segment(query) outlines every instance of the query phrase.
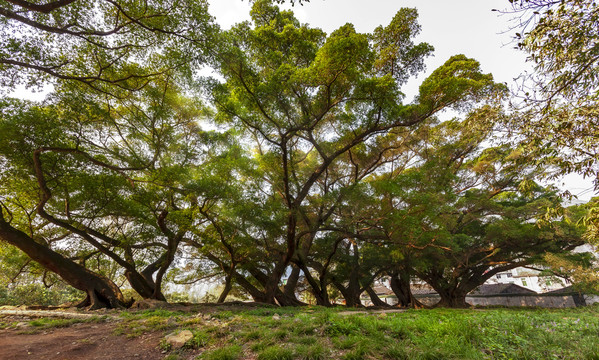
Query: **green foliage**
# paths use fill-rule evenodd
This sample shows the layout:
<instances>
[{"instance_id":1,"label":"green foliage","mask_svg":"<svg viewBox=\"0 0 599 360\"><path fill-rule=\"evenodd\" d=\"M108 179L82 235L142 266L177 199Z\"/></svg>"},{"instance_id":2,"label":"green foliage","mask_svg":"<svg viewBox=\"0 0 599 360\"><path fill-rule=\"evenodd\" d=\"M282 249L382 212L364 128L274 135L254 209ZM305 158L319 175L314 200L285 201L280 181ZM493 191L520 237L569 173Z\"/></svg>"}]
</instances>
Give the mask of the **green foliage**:
<instances>
[{"instance_id":1,"label":"green foliage","mask_svg":"<svg viewBox=\"0 0 599 360\"><path fill-rule=\"evenodd\" d=\"M34 283L26 285L15 285L7 287L0 287L0 305L12 305L16 306L23 305L32 305L55 306L67 303L77 303L83 300L83 296L81 292L69 287L64 287L57 286L48 288L41 284Z\"/></svg>"},{"instance_id":2,"label":"green foliage","mask_svg":"<svg viewBox=\"0 0 599 360\"><path fill-rule=\"evenodd\" d=\"M2 42L5 46L0 51L0 90L12 89L17 83L40 87L47 81L78 81L102 93L123 96L130 90L138 90L165 73L170 72L185 76L203 61L206 45L217 29L207 11L208 4L204 1L189 2L173 0L161 0L143 5L137 2L123 1L112 2L96 1L87 2L77 1L53 2L48 4L20 3L3 3L1 8Z\"/></svg>"},{"instance_id":3,"label":"green foliage","mask_svg":"<svg viewBox=\"0 0 599 360\"><path fill-rule=\"evenodd\" d=\"M138 319L159 318L166 318L164 319L176 317L185 314L182 312L159 309L156 310L144 310L133 312L123 312L120 314L122 318L128 319L132 319L136 320Z\"/></svg>"},{"instance_id":4,"label":"green foliage","mask_svg":"<svg viewBox=\"0 0 599 360\"><path fill-rule=\"evenodd\" d=\"M115 334L123 334L129 337L136 337L149 332L172 329L178 326L178 322L183 314L184 313L164 310L142 310L144 311L132 312L123 312L119 315L125 320L119 324L115 330ZM198 337L197 341L193 339L189 341L191 346L202 343L202 334L198 333Z\"/></svg>"},{"instance_id":5,"label":"green foliage","mask_svg":"<svg viewBox=\"0 0 599 360\"><path fill-rule=\"evenodd\" d=\"M597 116L599 108L599 79L597 75L599 64L596 48L596 44L599 37L596 30L599 19L599 8L595 0L578 0L558 1L538 0L530 1L512 2L514 9L525 17L522 23L527 25L522 34L518 33L519 47L529 55L529 59L534 63L536 72L532 76L531 83L525 83L520 95L524 96L525 102L523 107L524 113L516 116L510 124L524 135L524 145L528 151L535 151L540 159L558 167L557 176L575 172L594 179L595 187L599 186L599 179L596 174L598 141L595 135L598 127Z\"/></svg>"},{"instance_id":6,"label":"green foliage","mask_svg":"<svg viewBox=\"0 0 599 360\"><path fill-rule=\"evenodd\" d=\"M166 298L169 303L187 302L191 302L191 298L189 294L188 293L178 292L170 292L166 294Z\"/></svg>"},{"instance_id":7,"label":"green foliage","mask_svg":"<svg viewBox=\"0 0 599 360\"><path fill-rule=\"evenodd\" d=\"M420 160L416 165L405 166L402 170L379 175L370 182L374 196L363 195L358 198L361 221L368 222L373 229L381 228L385 231L371 230L363 235L380 241L375 247L365 243L361 250L375 259L373 263L382 263L411 276L415 275L429 284L441 295L441 304L448 306L465 306L464 298L466 294L498 272L531 263L543 263L544 253L566 254L573 248L584 243L582 237L582 228L548 210L560 207L561 201L552 187L544 188L536 184L535 179L546 171L544 167L535 165L531 158L508 144L492 146L482 144L492 139L495 124L503 118L501 109L486 106L471 111L463 121L451 120L425 129L427 141L408 161ZM372 271L363 254L360 265L367 273ZM344 267L341 273L349 273Z\"/></svg>"},{"instance_id":8,"label":"green foliage","mask_svg":"<svg viewBox=\"0 0 599 360\"><path fill-rule=\"evenodd\" d=\"M595 163L594 140L582 134L595 113L596 79L586 71L596 67L596 56L587 54L594 39L582 39L577 24L585 31L596 21L596 5L586 0L564 1L543 13L522 44L550 79L541 92L558 96L539 112L521 115L534 121L523 127L544 139L531 141L538 153L492 141L497 123L523 120L501 111L506 88L481 71L480 63L463 55L454 55L422 81L416 99L404 103L403 85L424 70L424 60L434 51L430 45L413 41L421 33L416 9L401 8L390 22L365 35L348 23L329 34L300 22L291 11L281 10L270 0L252 1L251 19L222 32L212 23L205 1L160 0L142 6L136 2L91 1L92 13L79 1L41 5L12 1L0 6L1 37L8 46L0 50L0 88L23 82L36 86L57 78L53 91L44 104L5 98L0 101L0 211L4 231L0 251L0 284L15 290L0 292L0 300L10 304L20 284L57 276L85 291L85 273L115 289L124 280L139 298L165 298L172 302L194 300L185 293L163 294L164 283L192 284L203 279L224 279L223 299L252 297L259 302L297 304L291 278L280 294L281 278L293 267L296 275L303 271L303 286L318 304L330 305L331 299L343 296L349 306L359 306L360 294L384 274L421 277L441 293L448 306L464 306L446 296L461 297L495 273L525 264L549 262L545 254L562 255L580 243L584 225L592 238L596 211L589 211L586 223L570 219L551 186L544 188L535 182L553 165L589 174ZM273 320L275 309L265 308L241 316L258 317L256 331L243 334L255 351L278 353L273 344L290 340L289 332L308 339L320 331L346 345L345 358L369 357L377 350L355 339L358 333L368 336L389 332L387 325L321 311L313 317L313 323L290 326L289 319ZM119 331L134 334L176 326L165 318L177 314L143 313L129 317ZM208 59L220 77L188 81ZM189 346L206 346L211 337L228 337L224 329L210 328ZM440 124L435 116L445 109L458 110L464 116ZM35 288L23 301L56 302L49 295ZM214 315L217 321L238 322L234 311ZM547 118L558 121L559 136L543 127ZM316 343L313 350L302 346L306 357L322 357ZM30 241L28 247L10 237L19 231ZM198 94L209 94L214 109L207 109ZM56 265L83 268L78 276ZM570 145L574 159L557 153ZM218 131L203 131L201 124L218 125ZM430 349L426 358L447 355ZM33 265L35 250L45 254ZM269 335L258 344L256 336L265 332ZM399 357L412 352L390 349ZM58 273L48 276L42 266ZM548 160L539 164L537 154ZM285 318L287 310L275 310Z\"/></svg>"}]
</instances>

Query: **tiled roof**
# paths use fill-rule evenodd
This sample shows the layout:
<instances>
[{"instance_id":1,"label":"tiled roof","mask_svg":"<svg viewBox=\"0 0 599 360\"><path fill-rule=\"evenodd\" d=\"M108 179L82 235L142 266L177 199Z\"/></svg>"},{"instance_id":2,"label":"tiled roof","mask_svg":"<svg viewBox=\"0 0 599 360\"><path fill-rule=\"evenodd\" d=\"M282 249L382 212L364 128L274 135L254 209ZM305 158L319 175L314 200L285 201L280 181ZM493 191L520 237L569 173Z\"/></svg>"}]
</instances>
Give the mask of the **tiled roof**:
<instances>
[{"instance_id":1,"label":"tiled roof","mask_svg":"<svg viewBox=\"0 0 599 360\"><path fill-rule=\"evenodd\" d=\"M411 287L411 291L413 295L423 295L436 294L436 291L431 287L427 284L412 284Z\"/></svg>"},{"instance_id":2,"label":"tiled roof","mask_svg":"<svg viewBox=\"0 0 599 360\"><path fill-rule=\"evenodd\" d=\"M394 294L392 290L386 287L387 286L374 286L373 289L377 295L381 296L382 295L392 295Z\"/></svg>"},{"instance_id":3,"label":"tiled roof","mask_svg":"<svg viewBox=\"0 0 599 360\"><path fill-rule=\"evenodd\" d=\"M532 290L523 287L515 284L483 284L474 290L469 294L474 295L488 295L511 294L535 294L536 292Z\"/></svg>"}]
</instances>

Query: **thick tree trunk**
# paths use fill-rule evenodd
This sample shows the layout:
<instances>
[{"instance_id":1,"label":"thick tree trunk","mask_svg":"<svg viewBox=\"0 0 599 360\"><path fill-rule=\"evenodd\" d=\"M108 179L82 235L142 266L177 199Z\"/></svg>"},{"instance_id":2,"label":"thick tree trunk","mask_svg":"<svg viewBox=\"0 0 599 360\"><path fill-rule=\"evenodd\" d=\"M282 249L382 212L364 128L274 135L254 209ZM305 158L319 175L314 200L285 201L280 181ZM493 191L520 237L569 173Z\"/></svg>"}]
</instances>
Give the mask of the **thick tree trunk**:
<instances>
[{"instance_id":1,"label":"thick tree trunk","mask_svg":"<svg viewBox=\"0 0 599 360\"><path fill-rule=\"evenodd\" d=\"M33 260L39 263L44 268L57 274L67 283L77 289L86 292L87 296L85 301L79 305L86 306L92 309L102 308L106 307L111 308L121 308L125 306L125 300L119 288L111 280L93 272L65 257L49 248L38 243L32 238L23 232L14 228L4 220L0 208L0 238L10 244L18 248L26 254Z\"/></svg>"},{"instance_id":2,"label":"thick tree trunk","mask_svg":"<svg viewBox=\"0 0 599 360\"><path fill-rule=\"evenodd\" d=\"M248 292L254 301L258 302L267 303L271 303L265 292L258 289L255 286L239 273L235 272L234 275L236 282ZM282 306L302 306L306 305L306 304L294 298L289 297L284 294L278 287L275 291L275 304L278 304ZM261 274L265 277L267 275Z\"/></svg>"},{"instance_id":3,"label":"thick tree trunk","mask_svg":"<svg viewBox=\"0 0 599 360\"><path fill-rule=\"evenodd\" d=\"M274 299L271 299L270 294L269 286L273 284L273 277L265 274L257 268L253 268L248 270L252 275L265 289L261 296L264 300L263 302L285 306L302 306L306 304L298 300L295 296L291 297L284 294L278 286L274 288Z\"/></svg>"},{"instance_id":4,"label":"thick tree trunk","mask_svg":"<svg viewBox=\"0 0 599 360\"><path fill-rule=\"evenodd\" d=\"M232 288L232 278L231 274L228 274L225 279L225 286L219 297L217 301L217 303L224 303L228 294Z\"/></svg>"},{"instance_id":5,"label":"thick tree trunk","mask_svg":"<svg viewBox=\"0 0 599 360\"><path fill-rule=\"evenodd\" d=\"M149 298L153 298L157 300L166 301L164 296L160 289L156 289L156 284L153 278L154 274L159 270L161 266L167 259L167 254L163 253L157 260L147 266L140 274L143 280L139 281L137 276L133 276L131 277L127 276L127 271L125 274L129 282L134 290L140 294L144 299ZM131 283L136 282L137 288ZM143 291L143 294L139 293Z\"/></svg>"},{"instance_id":6,"label":"thick tree trunk","mask_svg":"<svg viewBox=\"0 0 599 360\"><path fill-rule=\"evenodd\" d=\"M167 236L167 249L164 255L164 260L160 262L160 266L156 274L154 290L152 296L152 298L160 300L165 300L164 296L161 291L163 278L171 264L174 260L179 244L184 236L184 232L175 233L167 227L166 221L169 211L165 208L157 218L157 223L162 232Z\"/></svg>"},{"instance_id":7,"label":"thick tree trunk","mask_svg":"<svg viewBox=\"0 0 599 360\"><path fill-rule=\"evenodd\" d=\"M265 294L257 288L251 283L243 276L236 272L234 274L235 280L252 298L256 302L260 302L264 303L268 301L266 301Z\"/></svg>"},{"instance_id":8,"label":"thick tree trunk","mask_svg":"<svg viewBox=\"0 0 599 360\"><path fill-rule=\"evenodd\" d=\"M284 292L279 289L278 288L275 294L275 298L280 306L303 306L307 305L296 298L295 296L291 297L287 296Z\"/></svg>"},{"instance_id":9,"label":"thick tree trunk","mask_svg":"<svg viewBox=\"0 0 599 360\"><path fill-rule=\"evenodd\" d=\"M297 299L295 292L299 279L299 277L301 270L298 266L294 265L292 265L292 270L287 282L284 287L283 291L286 296L290 298Z\"/></svg>"},{"instance_id":10,"label":"thick tree trunk","mask_svg":"<svg viewBox=\"0 0 599 360\"><path fill-rule=\"evenodd\" d=\"M335 279L331 279L333 284L341 293L345 300L345 305L348 307L363 307L360 298L359 285L357 290L355 286L350 286L346 287Z\"/></svg>"},{"instance_id":11,"label":"thick tree trunk","mask_svg":"<svg viewBox=\"0 0 599 360\"><path fill-rule=\"evenodd\" d=\"M317 305L323 306L327 306L327 307L331 306L326 287L326 282L324 286L323 285L324 279L320 278L320 284L316 281L305 264L302 263L301 265L307 281L311 288L311 292L315 299Z\"/></svg>"},{"instance_id":12,"label":"thick tree trunk","mask_svg":"<svg viewBox=\"0 0 599 360\"><path fill-rule=\"evenodd\" d=\"M467 293L465 292L454 289L434 289L440 294L441 300L434 306L437 307L462 308L467 308L471 306L466 302L466 297Z\"/></svg>"},{"instance_id":13,"label":"thick tree trunk","mask_svg":"<svg viewBox=\"0 0 599 360\"><path fill-rule=\"evenodd\" d=\"M133 271L126 270L124 274L133 290L137 292L142 298L147 299L155 299L165 301L163 294L159 290L156 294L155 289L156 284L152 281L151 283L143 276L137 272Z\"/></svg>"},{"instance_id":14,"label":"thick tree trunk","mask_svg":"<svg viewBox=\"0 0 599 360\"><path fill-rule=\"evenodd\" d=\"M359 307L363 306L360 299L361 292L360 279L359 255L357 246L353 244L352 247L354 253L352 257L352 267L349 276L349 280L346 292L347 292L346 303L347 307Z\"/></svg>"},{"instance_id":15,"label":"thick tree trunk","mask_svg":"<svg viewBox=\"0 0 599 360\"><path fill-rule=\"evenodd\" d=\"M265 302L272 304L277 304L275 297L278 289L279 289L279 283L287 264L284 259L283 259L276 263L274 268L272 272L269 276L266 276L266 281L263 281Z\"/></svg>"},{"instance_id":16,"label":"thick tree trunk","mask_svg":"<svg viewBox=\"0 0 599 360\"><path fill-rule=\"evenodd\" d=\"M410 284L410 278L409 274L405 273L395 273L391 275L390 285L392 290L398 299L398 302L397 306L409 308L421 308L425 306L412 294Z\"/></svg>"},{"instance_id":17,"label":"thick tree trunk","mask_svg":"<svg viewBox=\"0 0 599 360\"><path fill-rule=\"evenodd\" d=\"M264 283L265 295L268 303L276 304L275 298L279 289L279 283L281 278L294 255L296 250L296 239L297 213L298 209L291 207L287 219L287 230L286 239L287 249L284 255L275 263L275 267L268 277L266 282Z\"/></svg>"},{"instance_id":18,"label":"thick tree trunk","mask_svg":"<svg viewBox=\"0 0 599 360\"><path fill-rule=\"evenodd\" d=\"M371 299L372 302L374 306L381 307L389 307L390 305L380 299L376 293L372 288L371 286L370 286L366 288L366 291Z\"/></svg>"}]
</instances>

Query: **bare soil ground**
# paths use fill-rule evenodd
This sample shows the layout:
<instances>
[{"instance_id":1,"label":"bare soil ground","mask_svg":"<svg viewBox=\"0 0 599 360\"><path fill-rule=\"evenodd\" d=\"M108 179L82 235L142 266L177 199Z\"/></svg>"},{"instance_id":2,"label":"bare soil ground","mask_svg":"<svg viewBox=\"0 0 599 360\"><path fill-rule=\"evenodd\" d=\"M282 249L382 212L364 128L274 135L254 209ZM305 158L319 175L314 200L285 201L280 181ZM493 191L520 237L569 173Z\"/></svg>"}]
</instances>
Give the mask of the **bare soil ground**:
<instances>
[{"instance_id":1,"label":"bare soil ground","mask_svg":"<svg viewBox=\"0 0 599 360\"><path fill-rule=\"evenodd\" d=\"M38 307L1 307L0 312L0 322L18 324L16 328L0 329L0 360L19 360L23 359L58 360L108 359L112 360L127 359L164 359L167 353L159 346L165 335L164 329L149 332L136 336L117 335L117 329L122 320L116 310L87 312L74 309ZM188 306L187 305L168 305L168 310L204 314L210 318L210 314L228 310L246 310L260 308L262 304L226 304L218 306L200 305ZM39 318L54 319L72 319L75 323L60 327L41 328L29 325L31 321ZM197 349L187 349L178 353L180 359L194 359L202 351ZM340 315L405 311L397 309L388 310L352 311L339 312ZM103 321L86 321L97 317L102 317Z\"/></svg>"},{"instance_id":2,"label":"bare soil ground","mask_svg":"<svg viewBox=\"0 0 599 360\"><path fill-rule=\"evenodd\" d=\"M146 359L151 360L165 358L158 346L163 334L159 332L146 334L133 338L113 334L115 322L105 323L78 323L65 328L58 328L50 329L31 334L23 333L23 330L0 330L0 359L4 360L41 359L64 360L103 359Z\"/></svg>"},{"instance_id":3,"label":"bare soil ground","mask_svg":"<svg viewBox=\"0 0 599 360\"><path fill-rule=\"evenodd\" d=\"M102 359L111 360L142 359L146 360L163 359L167 354L158 346L165 335L163 329L133 337L114 334L119 323L118 310L102 310L87 312L72 308L33 306L2 306L0 310L0 323L20 323L18 329L0 329L0 360L20 360L24 359L47 360L75 360ZM248 303L244 304L232 303L216 306L208 304L204 305L172 304L158 303L157 307L153 306L152 301L142 302L136 310L164 307L171 311L211 314L226 310L258 308L265 305ZM66 327L39 329L26 325L29 321L39 318L56 318L85 320L91 317L103 317L108 321L100 322L87 322L75 323ZM198 351L188 350L181 358L193 359L198 355Z\"/></svg>"}]
</instances>

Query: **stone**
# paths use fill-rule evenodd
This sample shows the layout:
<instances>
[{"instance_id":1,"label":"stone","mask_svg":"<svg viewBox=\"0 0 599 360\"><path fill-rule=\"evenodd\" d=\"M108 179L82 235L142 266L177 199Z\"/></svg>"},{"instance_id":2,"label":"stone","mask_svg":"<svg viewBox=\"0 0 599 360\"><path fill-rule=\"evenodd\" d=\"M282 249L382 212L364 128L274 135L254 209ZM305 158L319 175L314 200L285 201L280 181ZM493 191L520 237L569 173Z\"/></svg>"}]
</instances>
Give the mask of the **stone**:
<instances>
[{"instance_id":1,"label":"stone","mask_svg":"<svg viewBox=\"0 0 599 360\"><path fill-rule=\"evenodd\" d=\"M184 330L179 332L178 333L174 332L166 336L164 339L166 343L171 345L175 350L184 346L186 342L193 338L193 334L188 330Z\"/></svg>"},{"instance_id":2,"label":"stone","mask_svg":"<svg viewBox=\"0 0 599 360\"><path fill-rule=\"evenodd\" d=\"M273 320L277 321L281 319L281 318L278 314L274 314L272 317Z\"/></svg>"}]
</instances>

